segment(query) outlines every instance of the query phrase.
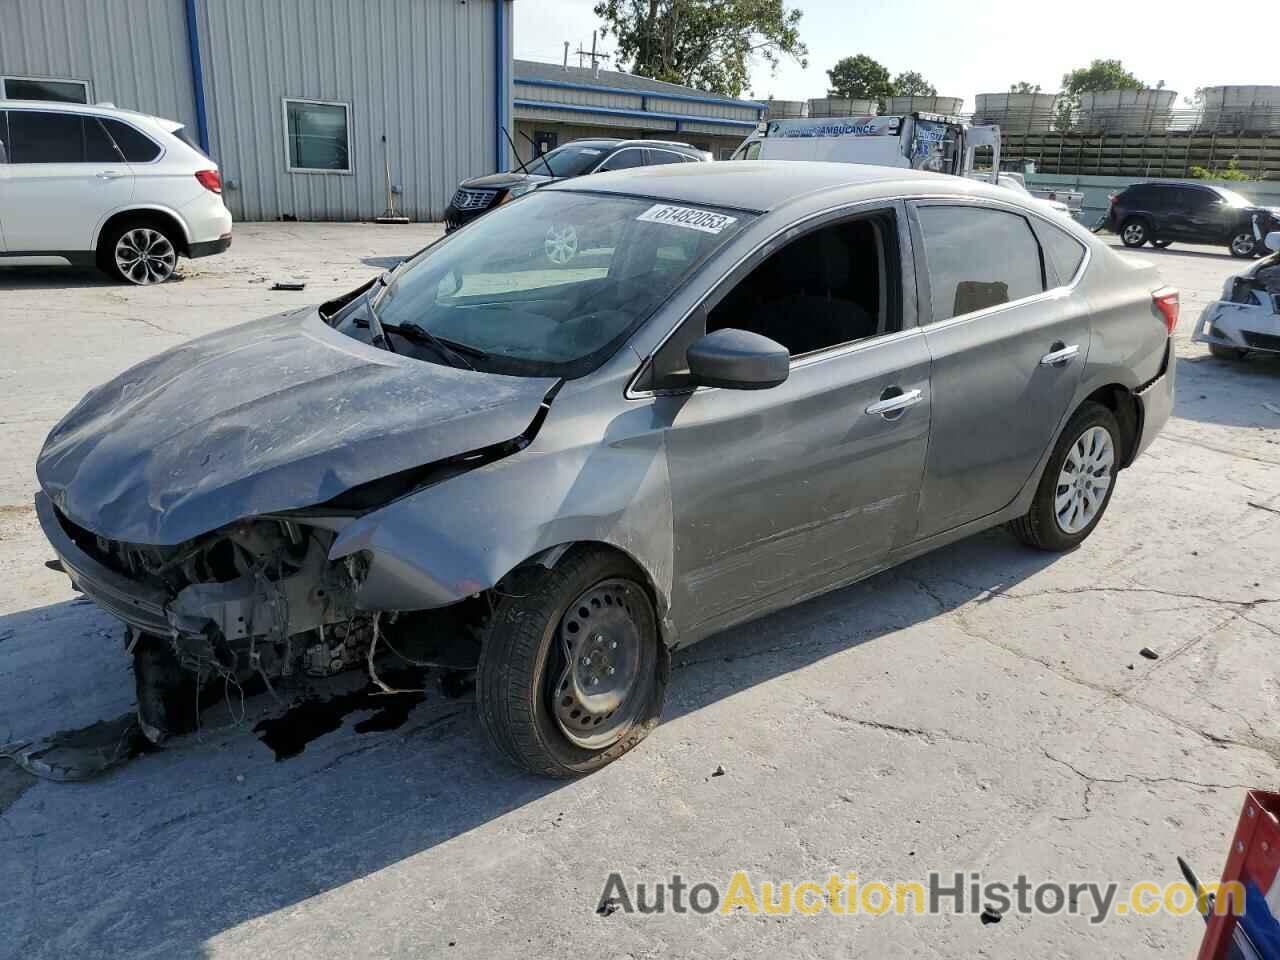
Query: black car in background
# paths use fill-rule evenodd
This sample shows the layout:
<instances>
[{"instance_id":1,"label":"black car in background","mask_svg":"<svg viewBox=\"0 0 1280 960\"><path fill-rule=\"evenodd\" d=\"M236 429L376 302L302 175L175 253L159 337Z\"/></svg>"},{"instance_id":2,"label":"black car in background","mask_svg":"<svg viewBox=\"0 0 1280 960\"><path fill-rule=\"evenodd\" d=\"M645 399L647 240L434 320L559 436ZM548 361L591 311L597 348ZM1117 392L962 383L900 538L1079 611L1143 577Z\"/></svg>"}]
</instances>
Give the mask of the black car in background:
<instances>
[{"instance_id":1,"label":"black car in background","mask_svg":"<svg viewBox=\"0 0 1280 960\"><path fill-rule=\"evenodd\" d=\"M709 155L686 143L655 140L629 140L603 138L575 140L525 163L522 170L467 179L461 182L445 212L446 232L450 232L497 206L524 194L547 182L595 173L652 165L710 160Z\"/></svg>"},{"instance_id":2,"label":"black car in background","mask_svg":"<svg viewBox=\"0 0 1280 960\"><path fill-rule=\"evenodd\" d=\"M1211 185L1180 182L1151 181L1132 185L1112 196L1107 218L1107 227L1119 235L1126 246L1137 247L1147 243L1162 249L1174 241L1227 246L1233 256L1245 258L1263 254L1266 249L1263 242L1267 233L1280 228L1280 208L1258 206L1233 191Z\"/></svg>"}]
</instances>

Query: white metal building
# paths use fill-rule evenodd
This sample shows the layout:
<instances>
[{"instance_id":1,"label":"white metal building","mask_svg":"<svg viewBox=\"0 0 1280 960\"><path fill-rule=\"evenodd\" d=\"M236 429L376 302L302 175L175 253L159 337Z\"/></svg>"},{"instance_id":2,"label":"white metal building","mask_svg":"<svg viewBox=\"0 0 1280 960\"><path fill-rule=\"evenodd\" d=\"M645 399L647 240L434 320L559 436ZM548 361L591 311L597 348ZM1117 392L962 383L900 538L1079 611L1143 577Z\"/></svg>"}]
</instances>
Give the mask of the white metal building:
<instances>
[{"instance_id":1,"label":"white metal building","mask_svg":"<svg viewBox=\"0 0 1280 960\"><path fill-rule=\"evenodd\" d=\"M723 96L626 73L519 60L514 61L514 135L519 156L524 160L571 140L590 137L650 138L680 140L713 153L717 159L725 159L762 120L766 104Z\"/></svg>"},{"instance_id":2,"label":"white metal building","mask_svg":"<svg viewBox=\"0 0 1280 960\"><path fill-rule=\"evenodd\" d=\"M386 209L385 168L398 191L397 206L414 220L439 220L459 180L507 168L509 152L500 128L511 124L511 0L0 0L0 97L39 97L109 103L181 121L221 167L227 204L238 219L354 220L374 218Z\"/></svg>"}]
</instances>

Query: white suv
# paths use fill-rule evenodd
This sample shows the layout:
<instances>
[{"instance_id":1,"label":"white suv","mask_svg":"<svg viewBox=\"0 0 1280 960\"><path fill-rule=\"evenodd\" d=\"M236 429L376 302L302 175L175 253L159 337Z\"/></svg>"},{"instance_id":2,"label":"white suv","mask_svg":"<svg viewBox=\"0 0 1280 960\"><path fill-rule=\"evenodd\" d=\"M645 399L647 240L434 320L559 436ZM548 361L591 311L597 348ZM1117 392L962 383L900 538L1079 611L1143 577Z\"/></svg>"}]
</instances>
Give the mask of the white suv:
<instances>
[{"instance_id":1,"label":"white suv","mask_svg":"<svg viewBox=\"0 0 1280 960\"><path fill-rule=\"evenodd\" d=\"M223 252L230 246L232 219L221 198L221 182L217 166L184 136L182 124L114 107L35 101L0 100L0 266L63 263L97 266L122 281L141 285L163 282L174 273L178 255L194 258Z\"/></svg>"}]
</instances>

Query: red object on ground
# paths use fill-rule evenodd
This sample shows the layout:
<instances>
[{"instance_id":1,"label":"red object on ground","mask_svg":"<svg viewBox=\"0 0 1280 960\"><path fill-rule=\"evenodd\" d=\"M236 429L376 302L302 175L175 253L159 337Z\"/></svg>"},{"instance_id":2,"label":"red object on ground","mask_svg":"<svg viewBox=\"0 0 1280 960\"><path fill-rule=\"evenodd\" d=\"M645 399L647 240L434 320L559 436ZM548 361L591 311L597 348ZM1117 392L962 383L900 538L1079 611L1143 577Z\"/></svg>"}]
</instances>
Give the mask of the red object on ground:
<instances>
[{"instance_id":1,"label":"red object on ground","mask_svg":"<svg viewBox=\"0 0 1280 960\"><path fill-rule=\"evenodd\" d=\"M1197 960L1223 960L1258 957L1262 960L1280 960L1280 794L1249 790L1222 874L1220 891L1230 882L1240 882L1247 893L1244 914L1238 917L1230 910L1214 911L1209 917ZM1226 893L1219 892L1219 901Z\"/></svg>"}]
</instances>

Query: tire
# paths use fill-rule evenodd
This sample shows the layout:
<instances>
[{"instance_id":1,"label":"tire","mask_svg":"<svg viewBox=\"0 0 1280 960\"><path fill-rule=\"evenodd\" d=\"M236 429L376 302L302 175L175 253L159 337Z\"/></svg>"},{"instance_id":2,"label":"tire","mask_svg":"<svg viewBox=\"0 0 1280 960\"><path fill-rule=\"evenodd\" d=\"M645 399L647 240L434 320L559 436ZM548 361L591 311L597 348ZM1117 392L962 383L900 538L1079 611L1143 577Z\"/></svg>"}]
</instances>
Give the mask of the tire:
<instances>
[{"instance_id":1,"label":"tire","mask_svg":"<svg viewBox=\"0 0 1280 960\"><path fill-rule=\"evenodd\" d=\"M172 225L152 218L136 218L118 223L103 235L99 245L98 264L108 275L121 282L136 285L151 285L169 280L176 270L180 241Z\"/></svg>"},{"instance_id":2,"label":"tire","mask_svg":"<svg viewBox=\"0 0 1280 960\"><path fill-rule=\"evenodd\" d=\"M1115 486L1121 454L1121 434L1117 420L1109 409L1089 400L1077 410L1064 428L1048 461L1027 514L1009 523L1008 529L1026 545L1049 551L1066 551L1074 548L1090 535L1105 513ZM1100 501L1083 492L1082 500L1069 488L1062 495L1060 484L1066 462L1078 444L1092 436L1098 428L1107 433L1109 442L1110 460L1106 465L1108 481ZM1055 507L1060 496L1090 504L1095 511L1086 518L1084 509L1075 518L1076 522L1085 521L1078 526L1065 525ZM1073 462L1083 459L1086 466L1099 469L1103 464L1087 455L1082 458L1077 448ZM1102 476L1091 471L1076 472L1085 488L1090 488L1087 478Z\"/></svg>"},{"instance_id":3,"label":"tire","mask_svg":"<svg viewBox=\"0 0 1280 960\"><path fill-rule=\"evenodd\" d=\"M1258 245L1252 231L1240 231L1233 235L1229 243L1229 251L1233 257L1244 259L1253 258Z\"/></svg>"},{"instance_id":4,"label":"tire","mask_svg":"<svg viewBox=\"0 0 1280 960\"><path fill-rule=\"evenodd\" d=\"M133 653L137 714L140 726L147 739L158 746L171 737L192 732L197 728L200 705L200 687L197 675L181 666L168 640L154 635L143 635L138 640Z\"/></svg>"},{"instance_id":5,"label":"tire","mask_svg":"<svg viewBox=\"0 0 1280 960\"><path fill-rule=\"evenodd\" d=\"M1159 249L1167 249L1173 241L1165 239L1152 239L1150 242L1152 247Z\"/></svg>"},{"instance_id":6,"label":"tire","mask_svg":"<svg viewBox=\"0 0 1280 960\"><path fill-rule=\"evenodd\" d=\"M1143 246L1148 240L1149 232L1147 223L1139 218L1130 218L1121 225L1120 236L1123 244L1128 247L1135 248Z\"/></svg>"},{"instance_id":7,"label":"tire","mask_svg":"<svg viewBox=\"0 0 1280 960\"><path fill-rule=\"evenodd\" d=\"M1233 362L1242 361L1247 358L1248 353L1245 349L1230 347L1210 342L1209 347L1210 354L1216 359Z\"/></svg>"},{"instance_id":8,"label":"tire","mask_svg":"<svg viewBox=\"0 0 1280 960\"><path fill-rule=\"evenodd\" d=\"M633 748L657 725L665 700L671 665L658 632L657 615L641 574L627 558L611 550L583 545L571 548L551 570L533 564L515 575L513 585L501 593L483 638L476 679L476 699L480 723L492 745L516 765L536 774L563 779L595 771ZM631 683L620 702L610 709L607 698L618 693L615 682L596 674L616 675L614 665ZM585 708L592 697L605 698L605 706L594 712ZM564 647L575 636L571 668ZM585 689L599 684L600 692Z\"/></svg>"}]
</instances>

